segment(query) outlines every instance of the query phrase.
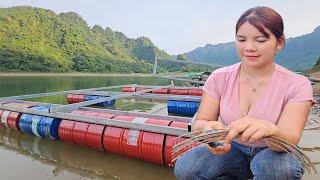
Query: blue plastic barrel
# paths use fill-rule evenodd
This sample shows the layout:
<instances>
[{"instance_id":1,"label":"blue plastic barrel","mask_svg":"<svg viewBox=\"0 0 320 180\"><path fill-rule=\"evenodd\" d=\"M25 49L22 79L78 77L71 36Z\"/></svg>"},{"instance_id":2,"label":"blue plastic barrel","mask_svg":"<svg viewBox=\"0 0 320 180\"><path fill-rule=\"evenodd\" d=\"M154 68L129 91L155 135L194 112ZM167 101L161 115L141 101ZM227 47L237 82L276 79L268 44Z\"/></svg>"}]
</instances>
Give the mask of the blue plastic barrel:
<instances>
[{"instance_id":1,"label":"blue plastic barrel","mask_svg":"<svg viewBox=\"0 0 320 180\"><path fill-rule=\"evenodd\" d=\"M24 114L20 117L19 122L19 127L20 131L24 133L33 134L32 131L32 117L33 115L28 114Z\"/></svg>"},{"instance_id":2,"label":"blue plastic barrel","mask_svg":"<svg viewBox=\"0 0 320 180\"><path fill-rule=\"evenodd\" d=\"M108 96L91 95L85 95L85 101L95 100L101 98L110 97ZM110 100L112 101L107 101L96 104L98 106L106 107L113 106L115 104L115 100Z\"/></svg>"},{"instance_id":3,"label":"blue plastic barrel","mask_svg":"<svg viewBox=\"0 0 320 180\"><path fill-rule=\"evenodd\" d=\"M42 118L42 116L34 115L32 117L32 121L31 125L32 133L37 136L40 137L41 137L38 132L37 129L38 124Z\"/></svg>"},{"instance_id":4,"label":"blue plastic barrel","mask_svg":"<svg viewBox=\"0 0 320 180\"><path fill-rule=\"evenodd\" d=\"M42 117L38 124L37 125L37 130L38 134L42 137L54 139L54 140L59 139L58 132L58 128L61 121L61 119L54 118L48 117Z\"/></svg>"},{"instance_id":5,"label":"blue plastic barrel","mask_svg":"<svg viewBox=\"0 0 320 180\"><path fill-rule=\"evenodd\" d=\"M42 118L42 116L34 115L32 115L30 124L28 121L28 125L29 127L27 128L28 130L31 129L31 133L29 134L33 134L37 136L41 137L37 131L37 128L38 124ZM48 112L49 107L46 106L48 105L38 105L36 106L30 108L30 109L42 111L44 111ZM27 133L29 133L28 131Z\"/></svg>"},{"instance_id":6,"label":"blue plastic barrel","mask_svg":"<svg viewBox=\"0 0 320 180\"><path fill-rule=\"evenodd\" d=\"M33 132L35 128L37 130L34 132L33 133L38 136L46 138L57 139L59 139L58 134L58 127L61 121L61 119L54 118L48 117L43 117L43 115L39 121L35 120L34 119L32 124L34 128L35 124L36 126L33 130ZM45 105L40 105L33 108L35 109L48 112L50 108L54 107L56 106L51 104L47 104Z\"/></svg>"},{"instance_id":7,"label":"blue plastic barrel","mask_svg":"<svg viewBox=\"0 0 320 180\"><path fill-rule=\"evenodd\" d=\"M54 139L58 139L58 127L61 120L59 119L41 116L36 115L24 114L20 117L19 123L19 127L21 131L22 132L30 134L33 134L40 137L46 137ZM55 106L56 105L52 105L49 104L45 105L38 105L30 108L30 109L49 112L49 108L51 108Z\"/></svg>"},{"instance_id":8,"label":"blue plastic barrel","mask_svg":"<svg viewBox=\"0 0 320 180\"><path fill-rule=\"evenodd\" d=\"M186 116L192 117L197 111L199 106L199 102L191 101L183 101L169 100L167 105L168 113L171 114Z\"/></svg>"},{"instance_id":9,"label":"blue plastic barrel","mask_svg":"<svg viewBox=\"0 0 320 180\"><path fill-rule=\"evenodd\" d=\"M46 127L46 118L48 117L42 117L38 124L37 125L37 131L40 136L44 138L45 138L48 133L45 131L47 131L45 127Z\"/></svg>"}]
</instances>

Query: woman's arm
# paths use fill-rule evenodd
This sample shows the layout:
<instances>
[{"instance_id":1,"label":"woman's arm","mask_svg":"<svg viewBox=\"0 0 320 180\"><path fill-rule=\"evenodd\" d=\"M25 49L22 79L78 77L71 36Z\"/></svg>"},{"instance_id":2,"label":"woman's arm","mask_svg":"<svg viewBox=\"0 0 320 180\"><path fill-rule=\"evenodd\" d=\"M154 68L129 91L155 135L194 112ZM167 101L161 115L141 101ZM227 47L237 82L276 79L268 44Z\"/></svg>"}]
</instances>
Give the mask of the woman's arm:
<instances>
[{"instance_id":1,"label":"woman's arm","mask_svg":"<svg viewBox=\"0 0 320 180\"><path fill-rule=\"evenodd\" d=\"M207 123L211 123L220 124L216 121L218 120L220 106L219 104L220 102L203 91L203 95L202 96L200 105L198 109L196 118L192 126L192 131L204 130L203 129L209 124ZM222 128L218 127L216 127L220 129Z\"/></svg>"},{"instance_id":2,"label":"woman's arm","mask_svg":"<svg viewBox=\"0 0 320 180\"><path fill-rule=\"evenodd\" d=\"M297 145L299 142L307 120L311 105L311 101L304 101L306 102L301 102L291 103L287 104L284 109L279 120L276 130L273 135L274 136L278 137L287 141L295 145ZM270 144L268 144L269 147L274 150L278 150L280 149Z\"/></svg>"},{"instance_id":3,"label":"woman's arm","mask_svg":"<svg viewBox=\"0 0 320 180\"><path fill-rule=\"evenodd\" d=\"M245 117L235 121L231 123L228 127L230 131L226 138L226 142L231 142L234 138L239 137L240 141L245 142L253 142L261 139L265 137L274 136L278 137L287 141L295 145L299 142L305 125L307 120L311 105L311 101L300 102L290 103L285 106L277 125L265 120L262 120L249 117ZM267 145L271 148L276 151L284 151L279 148L270 144Z\"/></svg>"},{"instance_id":4,"label":"woman's arm","mask_svg":"<svg viewBox=\"0 0 320 180\"><path fill-rule=\"evenodd\" d=\"M217 100L209 95L207 93L203 92L200 105L197 114L194 124L192 126L192 131L206 130L215 129L215 130L220 129L225 129L225 127L222 122L217 121L219 116L220 104L219 100ZM227 143L224 143L223 146L219 146L214 148L211 148L208 144L207 146L211 152L217 155L221 155L227 153L231 149L231 145Z\"/></svg>"}]
</instances>

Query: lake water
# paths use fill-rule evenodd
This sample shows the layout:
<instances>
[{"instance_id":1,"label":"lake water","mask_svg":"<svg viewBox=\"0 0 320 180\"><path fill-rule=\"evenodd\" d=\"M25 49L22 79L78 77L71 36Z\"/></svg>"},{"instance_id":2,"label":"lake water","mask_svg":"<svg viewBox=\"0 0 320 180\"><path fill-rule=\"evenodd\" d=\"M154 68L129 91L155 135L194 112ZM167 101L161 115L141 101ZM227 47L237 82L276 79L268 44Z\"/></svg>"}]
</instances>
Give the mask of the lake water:
<instances>
[{"instance_id":1,"label":"lake water","mask_svg":"<svg viewBox=\"0 0 320 180\"><path fill-rule=\"evenodd\" d=\"M175 179L171 168L153 164L140 160L128 158L79 146L37 137L2 128L0 131L0 179L64 179L130 179ZM98 87L127 84L154 85L167 85L171 83L167 80L148 77L64 77L59 76L55 77L0 77L0 97L49 92ZM304 132L303 138L301 144L305 151L315 164L319 172L320 170L320 136L318 130L310 130ZM147 111L153 108L159 102L147 101L138 102L124 101L117 101L114 108L121 110L130 110ZM31 99L37 101L66 104L65 96L54 96L52 97ZM306 174L304 179L320 179L319 175L310 175ZM184 85L182 82L176 85Z\"/></svg>"}]
</instances>

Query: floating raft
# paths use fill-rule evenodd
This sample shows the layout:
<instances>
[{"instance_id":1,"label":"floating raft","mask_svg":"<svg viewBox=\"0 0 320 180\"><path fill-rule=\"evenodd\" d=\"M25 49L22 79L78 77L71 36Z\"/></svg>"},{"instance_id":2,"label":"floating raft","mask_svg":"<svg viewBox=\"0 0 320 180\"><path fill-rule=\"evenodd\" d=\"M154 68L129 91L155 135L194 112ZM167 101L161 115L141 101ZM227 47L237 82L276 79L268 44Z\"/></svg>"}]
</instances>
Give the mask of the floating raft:
<instances>
[{"instance_id":1,"label":"floating raft","mask_svg":"<svg viewBox=\"0 0 320 180\"><path fill-rule=\"evenodd\" d=\"M125 86L120 93L93 90L89 91L64 91L69 105L61 105L23 101L18 99L28 98L32 96L42 97L39 95L29 95L4 98L0 98L0 106L1 128L7 128L24 133L54 140L60 140L64 142L74 144L112 153L123 155L128 157L140 159L157 164L167 165L171 167L174 166L171 156L172 145L186 138L177 139L178 136L187 132L188 125L192 119L187 117L182 117L163 115L156 115L145 113L129 112L113 110L83 107L92 104L104 107L114 106L116 99L127 97L166 99L168 103L168 113L189 116L193 116L197 110L199 103L199 92L194 89L181 89L137 87L133 87ZM192 95L183 96L187 93L194 93ZM178 93L173 96L172 94L164 94L167 93ZM42 95L45 96L51 95L55 93ZM147 92L158 93L154 95ZM130 93L128 87L132 90Z\"/></svg>"},{"instance_id":2,"label":"floating raft","mask_svg":"<svg viewBox=\"0 0 320 180\"><path fill-rule=\"evenodd\" d=\"M149 93L160 94L167 94L184 95L189 95L198 96L202 96L202 90L199 88L192 88L188 87L190 88L163 88L155 90L150 91ZM122 92L134 92L143 90L150 89L149 87L145 86L136 86L138 87L132 86L127 86L122 88Z\"/></svg>"},{"instance_id":3,"label":"floating raft","mask_svg":"<svg viewBox=\"0 0 320 180\"><path fill-rule=\"evenodd\" d=\"M199 98L191 99L193 98L185 99L175 99L167 95L167 100L168 100L167 104L168 114L173 115L185 116L189 117L193 117L197 111L199 106L200 100ZM177 95L186 95L191 97L194 96L201 96L203 91L199 88L162 88L160 89L152 90L148 93L160 94L165 95L163 94L172 95L170 94ZM67 95L67 102L70 104L104 98L111 97L100 92L90 92L89 94L83 93L84 94L79 93L75 94L76 93L71 93ZM142 86L136 86L138 87L131 86L127 86L122 88L122 92L135 92L145 90L150 90L150 87ZM115 100L111 100L109 101L105 101L101 103L95 104L96 106L105 107L109 107L115 105ZM158 96L153 96L153 98L160 97Z\"/></svg>"}]
</instances>

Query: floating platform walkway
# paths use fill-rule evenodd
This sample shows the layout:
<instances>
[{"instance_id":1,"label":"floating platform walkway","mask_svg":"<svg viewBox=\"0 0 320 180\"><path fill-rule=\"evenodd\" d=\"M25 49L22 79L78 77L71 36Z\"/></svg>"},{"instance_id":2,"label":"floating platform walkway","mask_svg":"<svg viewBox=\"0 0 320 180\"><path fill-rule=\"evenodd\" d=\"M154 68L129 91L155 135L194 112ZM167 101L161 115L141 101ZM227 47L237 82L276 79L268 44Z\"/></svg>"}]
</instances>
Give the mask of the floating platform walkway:
<instances>
[{"instance_id":1,"label":"floating platform walkway","mask_svg":"<svg viewBox=\"0 0 320 180\"><path fill-rule=\"evenodd\" d=\"M166 165L172 167L174 164L171 157L171 149L174 144L183 140L189 137L178 138L176 137L188 132L192 118L197 111L202 93L201 88L187 87L176 87L171 85L165 86L140 86L134 84L130 85L125 85L56 92L6 97L0 98L0 106L1 128L7 128L24 133L54 140L60 140L64 142L92 148L99 150L118 154L133 158L137 158L153 163ZM106 109L114 105L116 101L123 98L130 98L160 100L167 103L168 115L161 115L142 112L135 112ZM67 105L36 102L27 101L27 99L38 97L52 96L55 95L65 95L68 103ZM109 91L107 90L120 88L122 92ZM89 105L95 105L93 108Z\"/></svg>"}]
</instances>

